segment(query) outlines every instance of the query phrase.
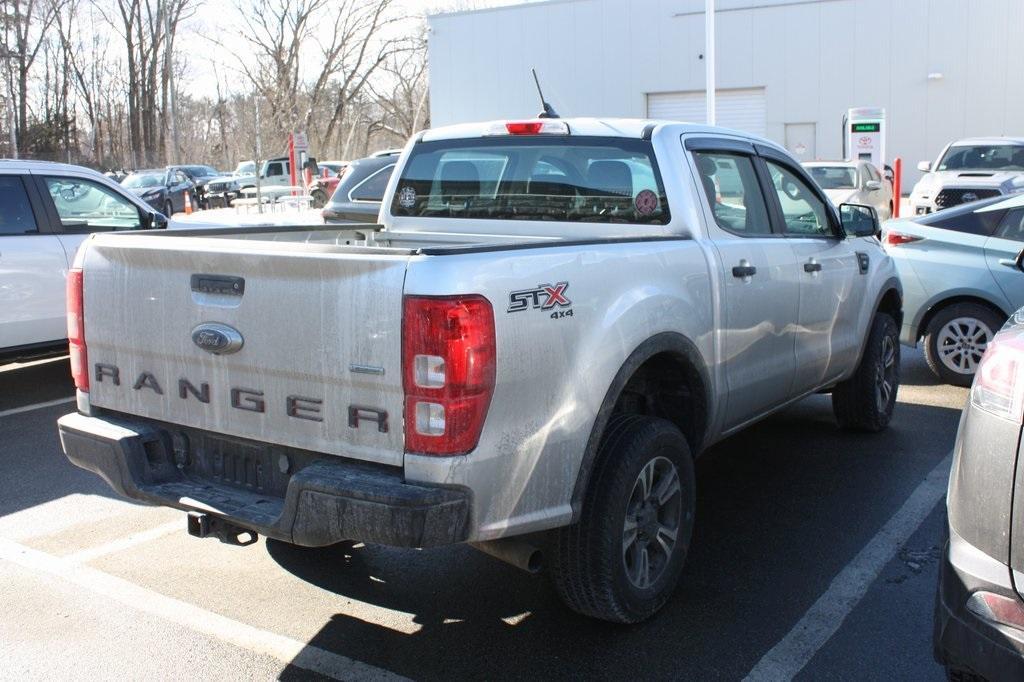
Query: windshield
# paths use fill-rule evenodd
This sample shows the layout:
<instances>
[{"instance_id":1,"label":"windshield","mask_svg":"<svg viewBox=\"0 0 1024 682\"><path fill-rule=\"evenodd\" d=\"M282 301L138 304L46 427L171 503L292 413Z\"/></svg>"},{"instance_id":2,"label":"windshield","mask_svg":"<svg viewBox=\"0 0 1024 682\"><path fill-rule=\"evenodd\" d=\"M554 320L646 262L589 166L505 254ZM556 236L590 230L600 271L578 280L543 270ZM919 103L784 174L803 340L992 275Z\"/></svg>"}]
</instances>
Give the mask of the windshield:
<instances>
[{"instance_id":1,"label":"windshield","mask_svg":"<svg viewBox=\"0 0 1024 682\"><path fill-rule=\"evenodd\" d=\"M122 185L129 188L142 188L159 187L163 185L164 175L156 173L133 173L128 176L122 181Z\"/></svg>"},{"instance_id":2,"label":"windshield","mask_svg":"<svg viewBox=\"0 0 1024 682\"><path fill-rule=\"evenodd\" d=\"M442 140L415 144L396 189L390 210L393 216L663 224L671 219L661 177L649 141L607 137L538 136L498 136L485 138Z\"/></svg>"},{"instance_id":3,"label":"windshield","mask_svg":"<svg viewBox=\"0 0 1024 682\"><path fill-rule=\"evenodd\" d=\"M254 161L240 162L234 171L233 175L250 175L255 174L256 167Z\"/></svg>"},{"instance_id":4,"label":"windshield","mask_svg":"<svg viewBox=\"0 0 1024 682\"><path fill-rule=\"evenodd\" d=\"M812 177L822 189L826 190L835 189L857 189L857 169L845 166L814 166L807 169Z\"/></svg>"},{"instance_id":5,"label":"windshield","mask_svg":"<svg viewBox=\"0 0 1024 682\"><path fill-rule=\"evenodd\" d=\"M951 146L946 152L937 166L938 171L955 170L983 170L987 171L1008 170L1024 170L1024 145L969 145L965 146Z\"/></svg>"}]
</instances>

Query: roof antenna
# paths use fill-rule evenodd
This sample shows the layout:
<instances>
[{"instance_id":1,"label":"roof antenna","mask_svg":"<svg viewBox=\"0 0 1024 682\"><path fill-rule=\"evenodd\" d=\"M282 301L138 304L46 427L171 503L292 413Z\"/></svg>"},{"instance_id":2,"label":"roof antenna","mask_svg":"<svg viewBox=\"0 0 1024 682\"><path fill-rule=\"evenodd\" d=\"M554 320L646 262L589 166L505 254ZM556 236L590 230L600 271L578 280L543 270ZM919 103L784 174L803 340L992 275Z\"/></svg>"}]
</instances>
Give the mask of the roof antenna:
<instances>
[{"instance_id":1,"label":"roof antenna","mask_svg":"<svg viewBox=\"0 0 1024 682\"><path fill-rule=\"evenodd\" d=\"M535 68L531 68L531 69L542 105L543 109L537 118L547 118L556 119L560 117L551 105L545 100Z\"/></svg>"}]
</instances>

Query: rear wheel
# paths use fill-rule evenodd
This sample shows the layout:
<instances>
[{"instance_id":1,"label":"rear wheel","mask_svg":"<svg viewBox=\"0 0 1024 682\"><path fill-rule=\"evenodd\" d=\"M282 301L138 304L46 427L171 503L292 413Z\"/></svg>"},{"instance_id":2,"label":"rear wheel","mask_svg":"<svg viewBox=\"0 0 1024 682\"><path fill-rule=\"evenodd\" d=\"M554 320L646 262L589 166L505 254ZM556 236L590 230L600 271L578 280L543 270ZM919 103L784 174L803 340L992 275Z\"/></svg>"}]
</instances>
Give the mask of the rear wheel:
<instances>
[{"instance_id":1,"label":"rear wheel","mask_svg":"<svg viewBox=\"0 0 1024 682\"><path fill-rule=\"evenodd\" d=\"M985 349L1002 325L1002 317L983 305L972 303L961 303L946 307L938 312L928 324L924 339L926 361L933 373L945 383L961 386L970 386Z\"/></svg>"},{"instance_id":2,"label":"rear wheel","mask_svg":"<svg viewBox=\"0 0 1024 682\"><path fill-rule=\"evenodd\" d=\"M890 421L899 385L900 371L900 355L897 326L894 319L886 313L876 313L859 366L853 376L837 385L832 392L833 410L840 427L875 432L885 429Z\"/></svg>"},{"instance_id":3,"label":"rear wheel","mask_svg":"<svg viewBox=\"0 0 1024 682\"><path fill-rule=\"evenodd\" d=\"M564 602L576 612L606 621L629 623L640 622L657 612L672 594L682 569L692 533L695 507L695 482L692 457L687 442L677 427L664 419L633 415L614 415L610 421L601 444L579 522L557 531L555 558L552 569L555 586Z\"/></svg>"}]
</instances>

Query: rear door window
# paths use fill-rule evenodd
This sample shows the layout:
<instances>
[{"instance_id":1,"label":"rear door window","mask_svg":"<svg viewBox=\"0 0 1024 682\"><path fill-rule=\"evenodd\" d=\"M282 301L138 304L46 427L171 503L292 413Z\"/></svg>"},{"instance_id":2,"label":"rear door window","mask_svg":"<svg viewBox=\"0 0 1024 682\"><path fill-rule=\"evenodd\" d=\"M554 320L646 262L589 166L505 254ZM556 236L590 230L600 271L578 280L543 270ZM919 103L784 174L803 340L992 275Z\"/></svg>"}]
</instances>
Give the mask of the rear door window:
<instances>
[{"instance_id":1,"label":"rear door window","mask_svg":"<svg viewBox=\"0 0 1024 682\"><path fill-rule=\"evenodd\" d=\"M1006 239L1020 242L1024 242L1024 208L1017 208L1007 211L1003 219L1000 223L994 236L1001 239Z\"/></svg>"},{"instance_id":2,"label":"rear door window","mask_svg":"<svg viewBox=\"0 0 1024 682\"><path fill-rule=\"evenodd\" d=\"M649 224L665 224L671 219L660 173L649 141L614 137L541 135L530 136L496 135L491 137L429 141L415 144L399 180L391 208L392 216Z\"/></svg>"},{"instance_id":3,"label":"rear door window","mask_svg":"<svg viewBox=\"0 0 1024 682\"><path fill-rule=\"evenodd\" d=\"M765 200L760 188L752 160L749 156L742 154L718 152L692 152L698 169L698 176L717 225L728 231L741 236L755 236L772 234L771 226Z\"/></svg>"},{"instance_id":4,"label":"rear door window","mask_svg":"<svg viewBox=\"0 0 1024 682\"><path fill-rule=\"evenodd\" d=\"M0 175L0 236L19 235L36 233L38 229L34 213L22 179L18 176L10 175Z\"/></svg>"}]
</instances>

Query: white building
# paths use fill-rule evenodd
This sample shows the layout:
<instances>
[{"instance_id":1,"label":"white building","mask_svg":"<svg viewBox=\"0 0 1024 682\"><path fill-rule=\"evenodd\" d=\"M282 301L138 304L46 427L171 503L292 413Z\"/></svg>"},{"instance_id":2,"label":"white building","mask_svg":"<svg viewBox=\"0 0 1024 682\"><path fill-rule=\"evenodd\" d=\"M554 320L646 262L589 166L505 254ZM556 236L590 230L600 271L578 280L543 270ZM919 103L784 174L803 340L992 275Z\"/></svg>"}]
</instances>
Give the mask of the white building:
<instances>
[{"instance_id":1,"label":"white building","mask_svg":"<svg viewBox=\"0 0 1024 682\"><path fill-rule=\"evenodd\" d=\"M1024 135L1024 0L716 0L717 124L768 136L806 159L842 157L842 116L850 107L882 107L887 111L887 156L904 158L904 191L917 179L916 162L935 158L947 141L965 136ZM534 116L541 109L529 68L536 66L547 98L562 116L612 116L666 118L700 122L705 121L704 0L549 0L507 7L430 16L430 93L432 124Z\"/></svg>"}]
</instances>

